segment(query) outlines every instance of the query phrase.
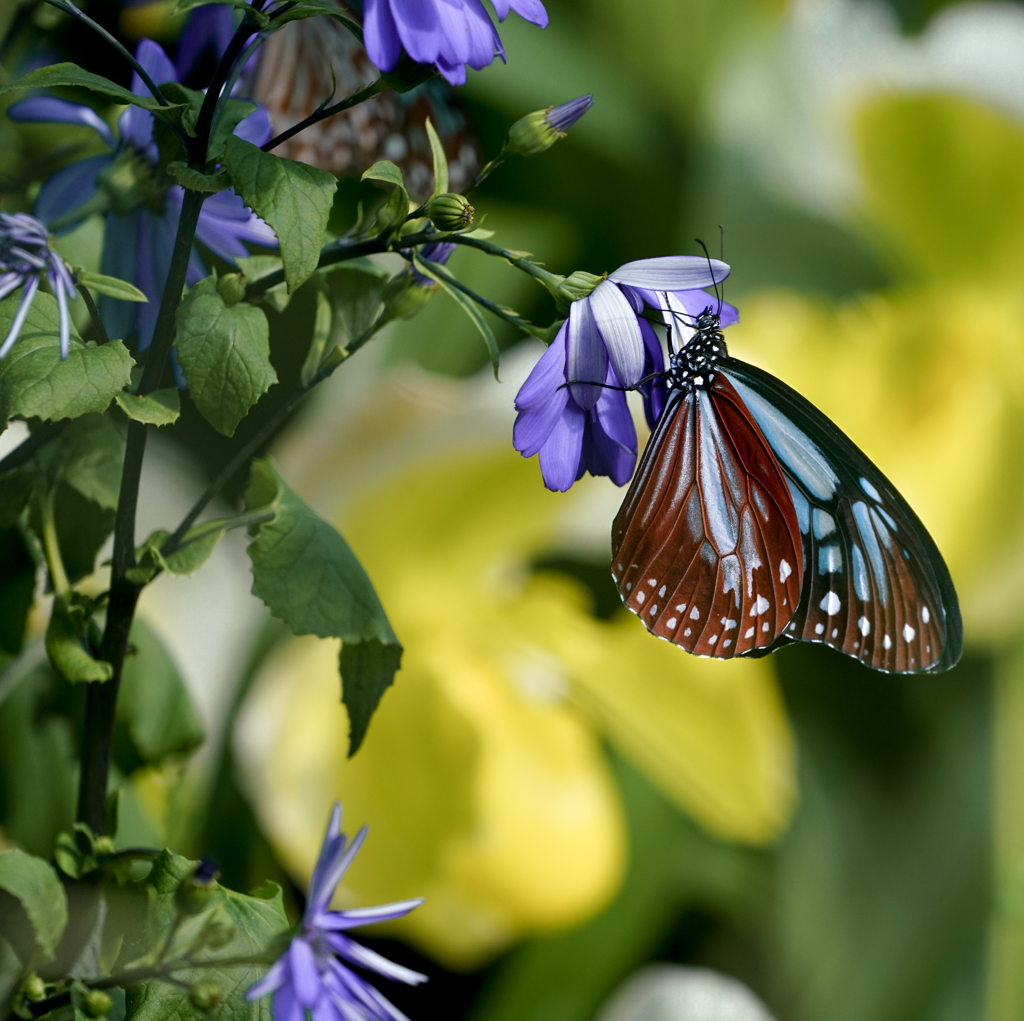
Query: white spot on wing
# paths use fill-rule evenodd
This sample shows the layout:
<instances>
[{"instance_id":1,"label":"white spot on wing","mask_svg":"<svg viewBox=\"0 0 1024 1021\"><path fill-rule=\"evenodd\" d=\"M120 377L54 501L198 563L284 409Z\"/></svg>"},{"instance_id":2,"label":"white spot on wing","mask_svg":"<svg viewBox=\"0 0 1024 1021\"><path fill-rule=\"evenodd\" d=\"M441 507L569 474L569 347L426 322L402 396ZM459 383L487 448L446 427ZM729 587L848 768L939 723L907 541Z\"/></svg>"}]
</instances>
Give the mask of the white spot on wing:
<instances>
[{"instance_id":1,"label":"white spot on wing","mask_svg":"<svg viewBox=\"0 0 1024 1021\"><path fill-rule=\"evenodd\" d=\"M627 582L625 587L628 593L632 588L632 584L631 582Z\"/></svg>"},{"instance_id":2,"label":"white spot on wing","mask_svg":"<svg viewBox=\"0 0 1024 1021\"><path fill-rule=\"evenodd\" d=\"M862 635L866 637L870 633L871 627L871 623L865 616L861 616L858 621L858 627Z\"/></svg>"},{"instance_id":3,"label":"white spot on wing","mask_svg":"<svg viewBox=\"0 0 1024 1021\"><path fill-rule=\"evenodd\" d=\"M729 647L732 643L732 639L725 639L723 642L723 648L725 648Z\"/></svg>"},{"instance_id":4,"label":"white spot on wing","mask_svg":"<svg viewBox=\"0 0 1024 1021\"><path fill-rule=\"evenodd\" d=\"M684 637L689 637L692 633L690 628L686 628L684 632Z\"/></svg>"},{"instance_id":5,"label":"white spot on wing","mask_svg":"<svg viewBox=\"0 0 1024 1021\"><path fill-rule=\"evenodd\" d=\"M833 629L831 636L834 640L838 635L838 629Z\"/></svg>"},{"instance_id":6,"label":"white spot on wing","mask_svg":"<svg viewBox=\"0 0 1024 1021\"><path fill-rule=\"evenodd\" d=\"M675 608L677 612L681 613L685 612L687 606L686 602L682 604L678 604Z\"/></svg>"},{"instance_id":7,"label":"white spot on wing","mask_svg":"<svg viewBox=\"0 0 1024 1021\"><path fill-rule=\"evenodd\" d=\"M909 643L913 640L916 634L915 629L908 624L905 624L902 631L904 639Z\"/></svg>"},{"instance_id":8,"label":"white spot on wing","mask_svg":"<svg viewBox=\"0 0 1024 1021\"><path fill-rule=\"evenodd\" d=\"M708 643L709 645L713 645L717 642L718 636L719 635L714 635L709 638Z\"/></svg>"},{"instance_id":9,"label":"white spot on wing","mask_svg":"<svg viewBox=\"0 0 1024 1021\"><path fill-rule=\"evenodd\" d=\"M830 545L828 546L820 547L818 551L818 563L819 575L831 574L841 572L843 568L842 557L840 547L836 545Z\"/></svg>"},{"instance_id":10,"label":"white spot on wing","mask_svg":"<svg viewBox=\"0 0 1024 1021\"><path fill-rule=\"evenodd\" d=\"M883 638L883 649L888 650L892 647L892 642L890 636L886 634Z\"/></svg>"},{"instance_id":11,"label":"white spot on wing","mask_svg":"<svg viewBox=\"0 0 1024 1021\"><path fill-rule=\"evenodd\" d=\"M930 620L930 612L927 606L923 606L921 613L921 618L924 623L928 624Z\"/></svg>"},{"instance_id":12,"label":"white spot on wing","mask_svg":"<svg viewBox=\"0 0 1024 1021\"><path fill-rule=\"evenodd\" d=\"M792 572L791 567L785 559L780 560L779 569L780 583L785 583L785 582Z\"/></svg>"},{"instance_id":13,"label":"white spot on wing","mask_svg":"<svg viewBox=\"0 0 1024 1021\"><path fill-rule=\"evenodd\" d=\"M722 622L724 625L726 631L728 631L736 628L738 624L738 620L723 618Z\"/></svg>"},{"instance_id":14,"label":"white spot on wing","mask_svg":"<svg viewBox=\"0 0 1024 1021\"><path fill-rule=\"evenodd\" d=\"M751 617L764 614L769 609L770 605L769 601L761 595L757 595L754 605L750 612Z\"/></svg>"},{"instance_id":15,"label":"white spot on wing","mask_svg":"<svg viewBox=\"0 0 1024 1021\"><path fill-rule=\"evenodd\" d=\"M822 623L818 623L815 627L815 633L819 635L823 634L824 630L824 626Z\"/></svg>"},{"instance_id":16,"label":"white spot on wing","mask_svg":"<svg viewBox=\"0 0 1024 1021\"><path fill-rule=\"evenodd\" d=\"M836 527L834 518L827 512L818 508L814 508L812 518L814 535L816 539L820 540L834 532Z\"/></svg>"},{"instance_id":17,"label":"white spot on wing","mask_svg":"<svg viewBox=\"0 0 1024 1021\"><path fill-rule=\"evenodd\" d=\"M675 628L677 623L677 617L670 617L666 623L667 628L671 630Z\"/></svg>"},{"instance_id":18,"label":"white spot on wing","mask_svg":"<svg viewBox=\"0 0 1024 1021\"><path fill-rule=\"evenodd\" d=\"M879 502L881 501L881 497L877 489L868 479L861 477L859 481L862 488L872 499Z\"/></svg>"},{"instance_id":19,"label":"white spot on wing","mask_svg":"<svg viewBox=\"0 0 1024 1021\"><path fill-rule=\"evenodd\" d=\"M762 631L764 632L768 632L769 630L769 622L764 622L762 626Z\"/></svg>"},{"instance_id":20,"label":"white spot on wing","mask_svg":"<svg viewBox=\"0 0 1024 1021\"><path fill-rule=\"evenodd\" d=\"M643 604L646 597L644 592L638 590L636 598L639 604Z\"/></svg>"},{"instance_id":21,"label":"white spot on wing","mask_svg":"<svg viewBox=\"0 0 1024 1021\"><path fill-rule=\"evenodd\" d=\"M697 620L700 616L700 612L697 606L695 605L691 608L690 617L693 620Z\"/></svg>"},{"instance_id":22,"label":"white spot on wing","mask_svg":"<svg viewBox=\"0 0 1024 1021\"><path fill-rule=\"evenodd\" d=\"M751 626L744 634L744 638L747 639L753 637L755 629Z\"/></svg>"},{"instance_id":23,"label":"white spot on wing","mask_svg":"<svg viewBox=\"0 0 1024 1021\"><path fill-rule=\"evenodd\" d=\"M656 579L652 578L650 578L647 582L649 586L653 587L657 585Z\"/></svg>"},{"instance_id":24,"label":"white spot on wing","mask_svg":"<svg viewBox=\"0 0 1024 1021\"><path fill-rule=\"evenodd\" d=\"M820 608L826 612L830 616L837 614L841 608L841 602L837 594L830 590L822 599L820 603Z\"/></svg>"},{"instance_id":25,"label":"white spot on wing","mask_svg":"<svg viewBox=\"0 0 1024 1021\"><path fill-rule=\"evenodd\" d=\"M662 585L658 593L659 597L663 598L666 594L667 589L665 585Z\"/></svg>"}]
</instances>

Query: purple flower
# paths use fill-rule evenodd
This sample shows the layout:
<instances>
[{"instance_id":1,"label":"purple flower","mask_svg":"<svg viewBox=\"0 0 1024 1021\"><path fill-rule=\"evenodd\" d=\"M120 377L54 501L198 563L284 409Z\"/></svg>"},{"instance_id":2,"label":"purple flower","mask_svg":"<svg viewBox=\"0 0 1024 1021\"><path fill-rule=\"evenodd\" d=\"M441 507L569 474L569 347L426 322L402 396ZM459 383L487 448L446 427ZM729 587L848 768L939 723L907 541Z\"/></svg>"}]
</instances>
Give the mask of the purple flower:
<instances>
[{"instance_id":1,"label":"purple flower","mask_svg":"<svg viewBox=\"0 0 1024 1021\"><path fill-rule=\"evenodd\" d=\"M342 813L340 804L335 803L308 891L308 898L299 931L292 939L287 949L262 979L248 990L245 997L251 1001L273 992L272 1009L274 1021L304 1021L309 1011L313 1021L407 1021L404 1015L363 978L350 969L340 959L393 980L415 985L428 980L424 975L395 964L343 935L348 929L400 918L422 903L422 897L378 907L336 911L328 910L334 891L364 841L368 830L364 825L349 845L340 830Z\"/></svg>"},{"instance_id":2,"label":"purple flower","mask_svg":"<svg viewBox=\"0 0 1024 1021\"><path fill-rule=\"evenodd\" d=\"M20 213L0 213L0 301L20 287L24 287L21 301L8 333L0 348L0 359L5 356L17 340L38 290L41 278L46 275L58 303L60 327L61 357L67 359L70 334L68 299L77 300L77 292L70 273L60 256L50 248L49 235L45 225L33 216Z\"/></svg>"},{"instance_id":3,"label":"purple flower","mask_svg":"<svg viewBox=\"0 0 1024 1021\"><path fill-rule=\"evenodd\" d=\"M592 94L586 94L559 106L551 108L545 113L544 118L549 127L560 134L564 135L570 127L574 124L593 106L594 102Z\"/></svg>"},{"instance_id":4,"label":"purple flower","mask_svg":"<svg viewBox=\"0 0 1024 1021\"><path fill-rule=\"evenodd\" d=\"M420 250L420 256L424 259L435 264L444 265L458 246L455 242L439 242L423 246ZM414 277L415 285L436 291L438 284L411 266L410 271Z\"/></svg>"},{"instance_id":5,"label":"purple flower","mask_svg":"<svg viewBox=\"0 0 1024 1021\"><path fill-rule=\"evenodd\" d=\"M572 302L567 320L518 393L515 402L518 413L513 432L514 447L526 458L538 453L544 483L550 490L565 491L585 473L610 476L618 486L627 483L634 469L637 449L636 433L623 391L611 387L635 388L646 375L664 370L664 356L658 336L642 314L647 306L659 311L673 331L685 330L704 309L718 307L718 300L702 289L725 279L730 269L725 263L700 257L678 256L628 262L610 275L589 294ZM664 404L665 392L654 379L640 386L649 425L653 426ZM738 319L734 306L721 304L721 324L729 325ZM678 345L686 342L677 336L673 341Z\"/></svg>"},{"instance_id":6,"label":"purple flower","mask_svg":"<svg viewBox=\"0 0 1024 1021\"><path fill-rule=\"evenodd\" d=\"M466 65L479 70L491 63L496 52L504 61L504 51L496 30L480 0L365 0L363 29L367 52L374 64L385 73L396 66L403 48L412 59L420 63L434 65L451 85L460 85L466 82ZM543 28L547 26L548 16L541 0L491 0L500 21L504 21L510 8L526 20Z\"/></svg>"},{"instance_id":7,"label":"purple flower","mask_svg":"<svg viewBox=\"0 0 1024 1021\"><path fill-rule=\"evenodd\" d=\"M165 186L156 175L159 155L153 136L154 116L146 110L130 105L118 119L118 139L91 108L69 101L47 96L35 96L10 106L8 116L15 121L72 123L92 128L113 151L74 162L45 181L35 203L35 215L57 232L72 227L92 212L105 212L106 218L101 272L134 283L150 301L138 305L100 296L100 309L109 335L126 339L136 329L138 350L144 350L150 342L168 269L185 190L178 185ZM277 240L271 228L248 209L233 190L216 193L203 202L195 238L213 253L227 261L250 254L245 242L277 248ZM178 80L175 68L159 45L145 38L138 45L135 57L157 83ZM235 134L259 146L270 138L272 131L266 111L259 107L236 128ZM190 286L207 274L207 268L194 248L187 279ZM138 95L150 94L136 73L132 80L132 91Z\"/></svg>"}]
</instances>

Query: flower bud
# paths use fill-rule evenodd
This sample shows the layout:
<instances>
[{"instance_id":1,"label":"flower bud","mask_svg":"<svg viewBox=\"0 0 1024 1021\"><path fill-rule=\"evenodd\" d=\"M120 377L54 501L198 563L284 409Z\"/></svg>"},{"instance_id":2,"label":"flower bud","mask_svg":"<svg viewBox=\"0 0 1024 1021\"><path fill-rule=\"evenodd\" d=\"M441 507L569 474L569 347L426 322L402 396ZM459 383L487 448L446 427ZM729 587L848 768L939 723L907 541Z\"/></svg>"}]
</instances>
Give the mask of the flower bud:
<instances>
[{"instance_id":1,"label":"flower bud","mask_svg":"<svg viewBox=\"0 0 1024 1021\"><path fill-rule=\"evenodd\" d=\"M181 883L176 893L177 906L182 913L188 915L197 914L210 904L216 892L216 876L220 873L216 863L211 857L204 857L197 866L192 875Z\"/></svg>"},{"instance_id":2,"label":"flower bud","mask_svg":"<svg viewBox=\"0 0 1024 1021\"><path fill-rule=\"evenodd\" d=\"M528 114L511 126L505 148L507 152L529 157L542 153L566 135L567 131L593 104L593 96L588 94L557 107L552 107Z\"/></svg>"},{"instance_id":3,"label":"flower bud","mask_svg":"<svg viewBox=\"0 0 1024 1021\"><path fill-rule=\"evenodd\" d=\"M409 269L390 280L383 293L384 311L382 318L386 321L412 318L422 309L438 289L438 284L414 270Z\"/></svg>"},{"instance_id":4,"label":"flower bud","mask_svg":"<svg viewBox=\"0 0 1024 1021\"><path fill-rule=\"evenodd\" d=\"M189 991L189 999L192 1005L199 1009L210 1010L221 1001L223 994L222 988L214 982L207 980L203 980L193 984Z\"/></svg>"},{"instance_id":5,"label":"flower bud","mask_svg":"<svg viewBox=\"0 0 1024 1021\"><path fill-rule=\"evenodd\" d=\"M39 1001L45 998L46 994L46 985L42 978L36 974L30 974L24 983L22 989L25 999L32 1001Z\"/></svg>"},{"instance_id":6,"label":"flower bud","mask_svg":"<svg viewBox=\"0 0 1024 1021\"><path fill-rule=\"evenodd\" d=\"M438 230L449 232L460 230L473 223L475 209L463 195L451 193L445 193L435 197L426 205L425 210L431 221Z\"/></svg>"},{"instance_id":7,"label":"flower bud","mask_svg":"<svg viewBox=\"0 0 1024 1021\"><path fill-rule=\"evenodd\" d=\"M589 295L601 283L604 278L584 271L575 271L560 283L555 292L556 307L561 314L568 314L569 307L573 302Z\"/></svg>"},{"instance_id":8,"label":"flower bud","mask_svg":"<svg viewBox=\"0 0 1024 1021\"><path fill-rule=\"evenodd\" d=\"M106 1016L113 1006L112 997L106 992L99 989L92 989L87 992L82 999L81 1009L89 1018L100 1018Z\"/></svg>"},{"instance_id":9,"label":"flower bud","mask_svg":"<svg viewBox=\"0 0 1024 1021\"><path fill-rule=\"evenodd\" d=\"M234 305L241 301L245 294L246 284L244 276L238 273L230 273L218 278L217 283L217 289L220 296L229 307Z\"/></svg>"},{"instance_id":10,"label":"flower bud","mask_svg":"<svg viewBox=\"0 0 1024 1021\"><path fill-rule=\"evenodd\" d=\"M118 215L125 215L142 206L156 214L161 214L165 211L164 189L160 188L155 179L152 166L147 159L132 153L125 153L115 159L97 174L95 182L107 197L110 211Z\"/></svg>"}]
</instances>

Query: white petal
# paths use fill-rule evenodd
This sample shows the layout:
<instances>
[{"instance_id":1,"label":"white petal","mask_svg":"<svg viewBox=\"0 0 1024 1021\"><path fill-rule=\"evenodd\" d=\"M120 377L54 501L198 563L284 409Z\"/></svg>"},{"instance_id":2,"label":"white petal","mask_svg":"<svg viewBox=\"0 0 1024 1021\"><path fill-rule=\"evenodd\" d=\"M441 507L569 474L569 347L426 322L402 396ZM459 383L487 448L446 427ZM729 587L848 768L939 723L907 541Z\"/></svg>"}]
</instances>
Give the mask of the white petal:
<instances>
[{"instance_id":1,"label":"white petal","mask_svg":"<svg viewBox=\"0 0 1024 1021\"><path fill-rule=\"evenodd\" d=\"M634 261L624 264L609 275L609 279L626 284L653 289L682 290L707 287L728 277L730 266L716 259L709 260L702 256L669 256Z\"/></svg>"},{"instance_id":2,"label":"white petal","mask_svg":"<svg viewBox=\"0 0 1024 1021\"><path fill-rule=\"evenodd\" d=\"M606 375L607 353L601 336L598 332L589 298L583 298L572 303L570 308L567 356L567 374L569 380L580 380L596 383L603 383ZM603 392L599 386L577 384L570 385L572 396L582 409L588 410L596 404Z\"/></svg>"},{"instance_id":3,"label":"white petal","mask_svg":"<svg viewBox=\"0 0 1024 1021\"><path fill-rule=\"evenodd\" d=\"M589 297L590 305L598 329L605 343L609 358L621 384L628 387L634 385L642 376L644 361L644 344L636 314L628 300L614 284L606 280L599 285Z\"/></svg>"}]
</instances>

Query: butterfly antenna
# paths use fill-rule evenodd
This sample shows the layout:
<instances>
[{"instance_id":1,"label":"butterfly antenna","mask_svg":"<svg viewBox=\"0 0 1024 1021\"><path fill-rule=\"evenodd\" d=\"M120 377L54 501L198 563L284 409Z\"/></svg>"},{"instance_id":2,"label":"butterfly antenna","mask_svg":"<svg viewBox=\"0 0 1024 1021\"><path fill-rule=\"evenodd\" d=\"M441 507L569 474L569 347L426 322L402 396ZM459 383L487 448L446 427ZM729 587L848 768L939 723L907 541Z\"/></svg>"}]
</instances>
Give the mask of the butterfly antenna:
<instances>
[{"instance_id":1,"label":"butterfly antenna","mask_svg":"<svg viewBox=\"0 0 1024 1021\"><path fill-rule=\"evenodd\" d=\"M720 261L724 263L724 236L725 232L723 224L719 224L720 238ZM719 301L718 315L720 319L722 305L724 301L724 291L725 281L723 278L721 289L721 297Z\"/></svg>"},{"instance_id":2,"label":"butterfly antenna","mask_svg":"<svg viewBox=\"0 0 1024 1021\"><path fill-rule=\"evenodd\" d=\"M706 257L711 274L719 309L718 315L720 315L722 303L722 297L719 289L718 282L715 277L714 271L711 258L705 243L699 238L693 239L700 245Z\"/></svg>"}]
</instances>

